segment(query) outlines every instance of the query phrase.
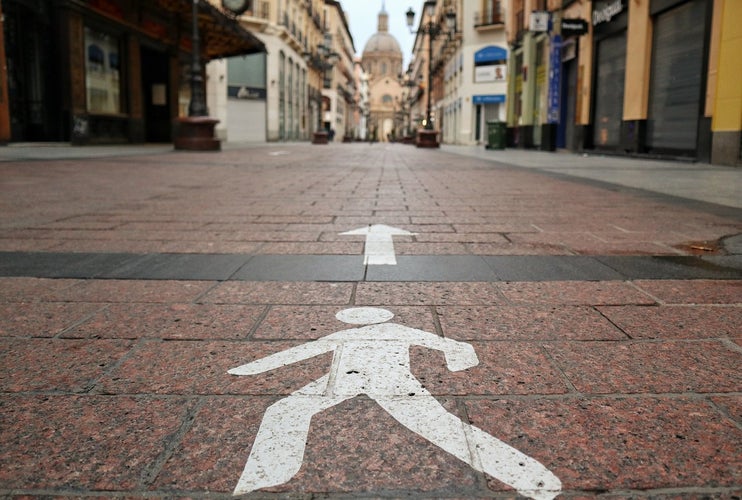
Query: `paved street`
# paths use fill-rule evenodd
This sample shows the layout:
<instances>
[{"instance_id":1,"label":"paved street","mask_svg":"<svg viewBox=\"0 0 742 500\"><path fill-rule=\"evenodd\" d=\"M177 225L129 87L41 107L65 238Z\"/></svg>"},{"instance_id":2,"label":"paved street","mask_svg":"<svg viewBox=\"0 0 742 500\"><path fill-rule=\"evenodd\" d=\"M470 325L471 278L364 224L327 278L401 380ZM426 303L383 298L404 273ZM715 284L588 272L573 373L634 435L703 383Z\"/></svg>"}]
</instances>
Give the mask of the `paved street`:
<instances>
[{"instance_id":1,"label":"paved street","mask_svg":"<svg viewBox=\"0 0 742 500\"><path fill-rule=\"evenodd\" d=\"M463 147L423 150L396 144L266 144L230 146L220 153L182 153L165 146L92 148L1 148L0 160L0 497L232 498L233 493L259 498L567 498L742 499L742 170L696 164Z\"/></svg>"}]
</instances>

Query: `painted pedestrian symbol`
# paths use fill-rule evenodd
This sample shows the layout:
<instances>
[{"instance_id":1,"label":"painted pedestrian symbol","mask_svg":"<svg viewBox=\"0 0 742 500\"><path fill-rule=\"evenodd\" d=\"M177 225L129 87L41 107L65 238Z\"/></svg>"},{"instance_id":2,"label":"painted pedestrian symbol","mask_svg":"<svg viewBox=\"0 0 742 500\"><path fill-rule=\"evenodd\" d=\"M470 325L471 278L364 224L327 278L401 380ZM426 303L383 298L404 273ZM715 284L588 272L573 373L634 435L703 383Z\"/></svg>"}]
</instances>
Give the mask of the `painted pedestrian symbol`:
<instances>
[{"instance_id":1,"label":"painted pedestrian symbol","mask_svg":"<svg viewBox=\"0 0 742 500\"><path fill-rule=\"evenodd\" d=\"M229 370L232 375L255 375L331 351L335 353L330 372L270 406L265 413L242 474L234 491L235 495L285 483L295 475L301 467L311 419L315 414L361 394L366 394L404 426L463 461L476 470L484 472L536 500L553 499L561 490L561 481L541 463L448 412L411 373L409 351L411 344L443 351L448 368L453 372L475 367L479 362L472 345L401 325L387 322L395 315L382 308L362 307L342 310L336 314L337 319L346 323L366 326L343 330Z\"/></svg>"}]
</instances>

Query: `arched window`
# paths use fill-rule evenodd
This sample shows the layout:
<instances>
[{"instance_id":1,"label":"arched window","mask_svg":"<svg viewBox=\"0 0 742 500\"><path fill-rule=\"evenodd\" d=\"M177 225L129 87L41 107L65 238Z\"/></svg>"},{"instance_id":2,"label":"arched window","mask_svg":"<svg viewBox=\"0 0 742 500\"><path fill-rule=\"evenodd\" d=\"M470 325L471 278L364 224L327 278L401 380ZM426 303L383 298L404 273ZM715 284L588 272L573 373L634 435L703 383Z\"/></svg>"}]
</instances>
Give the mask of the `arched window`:
<instances>
[{"instance_id":1,"label":"arched window","mask_svg":"<svg viewBox=\"0 0 742 500\"><path fill-rule=\"evenodd\" d=\"M382 103L385 104L389 104L393 102L393 98L391 95L387 94L385 94L382 98Z\"/></svg>"}]
</instances>

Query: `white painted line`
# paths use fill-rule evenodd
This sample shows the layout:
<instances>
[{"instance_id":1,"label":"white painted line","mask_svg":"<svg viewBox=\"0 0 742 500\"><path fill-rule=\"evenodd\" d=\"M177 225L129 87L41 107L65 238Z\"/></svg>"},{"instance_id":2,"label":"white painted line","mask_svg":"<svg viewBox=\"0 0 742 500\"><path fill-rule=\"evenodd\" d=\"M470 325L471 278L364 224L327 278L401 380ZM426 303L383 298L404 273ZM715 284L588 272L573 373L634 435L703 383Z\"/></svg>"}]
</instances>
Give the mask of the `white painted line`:
<instances>
[{"instance_id":1,"label":"white painted line","mask_svg":"<svg viewBox=\"0 0 742 500\"><path fill-rule=\"evenodd\" d=\"M447 411L411 373L409 351L411 344L443 351L448 368L453 372L475 367L479 362L472 345L386 321L394 316L386 309L368 307L347 309L337 313L336 318L347 323L371 325L341 331L229 370L232 375L256 375L333 350L334 355L330 372L270 406L265 413L242 474L234 491L234 495L244 494L258 489L282 484L290 480L301 468L311 419L315 414L363 393L373 399L402 425L468 464L476 470L484 472L517 490L521 494L537 500L551 500L561 492L561 481L541 463L478 428L464 422Z\"/></svg>"},{"instance_id":2,"label":"white painted line","mask_svg":"<svg viewBox=\"0 0 742 500\"><path fill-rule=\"evenodd\" d=\"M287 155L290 153L287 151L278 151L274 152L270 152L269 155L272 156L276 156Z\"/></svg>"},{"instance_id":3,"label":"white painted line","mask_svg":"<svg viewBox=\"0 0 742 500\"><path fill-rule=\"evenodd\" d=\"M396 228L382 224L373 225L341 233L339 235L366 235L364 255L364 265L395 265L397 264L393 243L393 236L398 235L413 235L417 234L402 229Z\"/></svg>"}]
</instances>

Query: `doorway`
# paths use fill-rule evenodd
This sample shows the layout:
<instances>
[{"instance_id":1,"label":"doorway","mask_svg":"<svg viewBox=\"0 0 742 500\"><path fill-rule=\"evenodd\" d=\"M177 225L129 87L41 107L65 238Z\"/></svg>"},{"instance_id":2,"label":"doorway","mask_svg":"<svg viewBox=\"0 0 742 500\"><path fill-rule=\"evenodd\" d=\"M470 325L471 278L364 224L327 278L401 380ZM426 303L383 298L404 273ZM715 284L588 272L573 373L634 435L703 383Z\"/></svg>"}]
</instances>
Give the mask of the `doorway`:
<instances>
[{"instance_id":1,"label":"doorway","mask_svg":"<svg viewBox=\"0 0 742 500\"><path fill-rule=\"evenodd\" d=\"M170 60L168 54L145 47L141 47L142 86L144 99L144 118L145 140L149 142L172 142L171 110L170 85Z\"/></svg>"},{"instance_id":2,"label":"doorway","mask_svg":"<svg viewBox=\"0 0 742 500\"><path fill-rule=\"evenodd\" d=\"M3 6L8 88L8 100L10 113L11 141L54 141L61 140L60 96L59 85L53 85L52 82L59 82L55 58L51 53L54 47L54 37L52 33L51 12L46 3L38 2L30 6L12 1L5 1Z\"/></svg>"}]
</instances>

